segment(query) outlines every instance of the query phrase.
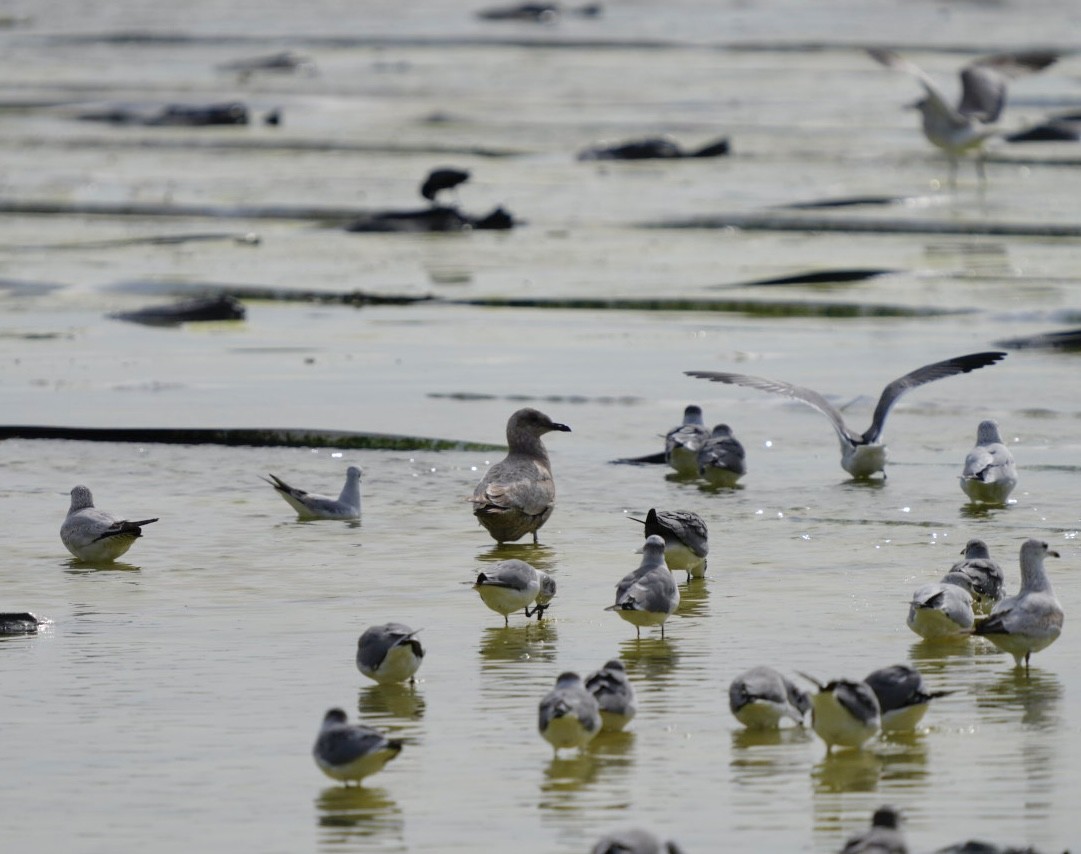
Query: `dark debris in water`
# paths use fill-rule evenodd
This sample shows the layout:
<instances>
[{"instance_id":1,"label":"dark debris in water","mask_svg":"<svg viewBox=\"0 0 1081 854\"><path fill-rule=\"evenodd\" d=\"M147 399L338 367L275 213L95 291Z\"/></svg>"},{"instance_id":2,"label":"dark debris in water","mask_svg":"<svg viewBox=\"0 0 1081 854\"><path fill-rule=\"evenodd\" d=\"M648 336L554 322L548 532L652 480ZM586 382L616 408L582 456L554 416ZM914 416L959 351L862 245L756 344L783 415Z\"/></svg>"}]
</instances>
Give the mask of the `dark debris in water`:
<instances>
[{"instance_id":1,"label":"dark debris in water","mask_svg":"<svg viewBox=\"0 0 1081 854\"><path fill-rule=\"evenodd\" d=\"M734 285L722 285L717 288L729 288L747 286L808 285L848 283L860 282L871 278L901 272L895 269L875 268L841 268L835 269L802 272L790 275L754 280Z\"/></svg>"},{"instance_id":2,"label":"dark debris in water","mask_svg":"<svg viewBox=\"0 0 1081 854\"><path fill-rule=\"evenodd\" d=\"M1073 351L1081 351L1081 329L1075 329L1024 336L997 341L994 345L1009 349L1047 349Z\"/></svg>"},{"instance_id":3,"label":"dark debris in water","mask_svg":"<svg viewBox=\"0 0 1081 854\"><path fill-rule=\"evenodd\" d=\"M904 203L910 199L900 196L886 196L862 195L788 203L779 206L780 208L798 210L806 210L864 206L885 206Z\"/></svg>"},{"instance_id":4,"label":"dark debris in water","mask_svg":"<svg viewBox=\"0 0 1081 854\"><path fill-rule=\"evenodd\" d=\"M112 314L112 318L151 326L174 327L190 322L206 322L244 320L246 312L244 306L236 299L226 294L211 297L190 299L169 305L151 306L139 310Z\"/></svg>"},{"instance_id":5,"label":"dark debris in water","mask_svg":"<svg viewBox=\"0 0 1081 854\"><path fill-rule=\"evenodd\" d=\"M410 451L415 450L439 451L444 450L488 451L501 450L499 445L434 438L375 433L281 428L189 429L155 428L92 428L41 426L0 426L0 439L34 439L193 445L317 447L353 449Z\"/></svg>"}]
</instances>

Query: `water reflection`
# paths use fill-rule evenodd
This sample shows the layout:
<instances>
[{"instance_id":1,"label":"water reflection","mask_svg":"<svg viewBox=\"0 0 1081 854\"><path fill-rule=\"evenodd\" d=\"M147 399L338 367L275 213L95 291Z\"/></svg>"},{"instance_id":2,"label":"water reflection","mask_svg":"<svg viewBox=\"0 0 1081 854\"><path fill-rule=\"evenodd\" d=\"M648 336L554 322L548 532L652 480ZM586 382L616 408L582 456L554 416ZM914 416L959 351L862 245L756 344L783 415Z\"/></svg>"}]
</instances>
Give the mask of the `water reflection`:
<instances>
[{"instance_id":1,"label":"water reflection","mask_svg":"<svg viewBox=\"0 0 1081 854\"><path fill-rule=\"evenodd\" d=\"M333 845L340 845L361 840L370 840L377 837L397 848L404 850L404 819L401 809L384 788L360 786L332 786L323 790L315 801L318 814L318 824L322 829L321 842Z\"/></svg>"},{"instance_id":2,"label":"water reflection","mask_svg":"<svg viewBox=\"0 0 1081 854\"><path fill-rule=\"evenodd\" d=\"M566 810L575 810L581 808L581 803L574 795L595 780L600 766L593 754L586 749L577 754L566 758L559 756L554 757L545 769L541 790L542 795L539 804L543 809Z\"/></svg>"},{"instance_id":3,"label":"water reflection","mask_svg":"<svg viewBox=\"0 0 1081 854\"><path fill-rule=\"evenodd\" d=\"M806 753L805 749L798 749L797 745L810 745L814 740L813 734L805 727L784 727L786 728L760 730L740 728L731 732L730 767L733 781L742 784L764 783L770 786L776 785L780 775L806 763Z\"/></svg>"},{"instance_id":4,"label":"water reflection","mask_svg":"<svg viewBox=\"0 0 1081 854\"><path fill-rule=\"evenodd\" d=\"M1060 680L1054 673L1031 669L1027 672L1022 668L1012 668L991 682L981 684L973 689L979 709L1004 713L1000 718L1013 719L1020 711L1022 724L1039 729L1050 729L1060 724L1059 706L1064 690Z\"/></svg>"},{"instance_id":5,"label":"water reflection","mask_svg":"<svg viewBox=\"0 0 1081 854\"><path fill-rule=\"evenodd\" d=\"M419 720L424 716L425 700L415 685L401 684L375 685L364 687L360 690L358 698L358 712L362 720L370 718L394 718L404 720Z\"/></svg>"},{"instance_id":6,"label":"water reflection","mask_svg":"<svg viewBox=\"0 0 1081 854\"><path fill-rule=\"evenodd\" d=\"M481 562L490 563L513 559L521 560L542 571L551 572L555 564L556 554L555 550L542 544L535 545L531 543L507 543L494 545L476 555L476 559Z\"/></svg>"},{"instance_id":7,"label":"water reflection","mask_svg":"<svg viewBox=\"0 0 1081 854\"><path fill-rule=\"evenodd\" d=\"M846 749L834 751L826 756L812 768L812 778L815 795L819 795L843 792L871 792L876 790L884 763L882 758L876 753L869 750Z\"/></svg>"},{"instance_id":8,"label":"water reflection","mask_svg":"<svg viewBox=\"0 0 1081 854\"><path fill-rule=\"evenodd\" d=\"M662 690L676 666L679 657L671 639L656 637L633 638L620 644L619 658L623 661L628 674L639 693L647 693L653 690Z\"/></svg>"},{"instance_id":9,"label":"water reflection","mask_svg":"<svg viewBox=\"0 0 1081 854\"><path fill-rule=\"evenodd\" d=\"M141 570L141 566L134 565L120 561L104 562L97 563L93 562L85 562L76 558L72 558L62 563L65 568L65 572L75 575L89 575L99 572L112 571L131 572Z\"/></svg>"},{"instance_id":10,"label":"water reflection","mask_svg":"<svg viewBox=\"0 0 1081 854\"><path fill-rule=\"evenodd\" d=\"M951 658L972 658L976 655L975 646L969 637L937 639L933 641L925 639L913 644L909 651L909 658L913 665L923 674L942 672L947 669L947 661Z\"/></svg>"},{"instance_id":11,"label":"water reflection","mask_svg":"<svg viewBox=\"0 0 1081 854\"><path fill-rule=\"evenodd\" d=\"M928 776L927 764L929 755L926 730L913 732L892 732L883 734L879 752L882 762L882 780L900 787L924 783Z\"/></svg>"},{"instance_id":12,"label":"water reflection","mask_svg":"<svg viewBox=\"0 0 1081 854\"><path fill-rule=\"evenodd\" d=\"M693 578L679 586L680 596L680 602L675 614L680 617L694 617L705 616L709 614L708 602L709 588L705 578Z\"/></svg>"},{"instance_id":13,"label":"water reflection","mask_svg":"<svg viewBox=\"0 0 1081 854\"><path fill-rule=\"evenodd\" d=\"M490 627L483 630L479 651L482 659L490 662L511 661L520 661L534 659L550 662L556 659L556 642L558 635L555 624L550 619L537 622L530 622L523 626L510 626Z\"/></svg>"},{"instance_id":14,"label":"water reflection","mask_svg":"<svg viewBox=\"0 0 1081 854\"><path fill-rule=\"evenodd\" d=\"M968 520L985 520L990 521L1000 514L1007 511L1017 501L1011 501L1005 505L998 504L966 503L960 506L959 513L962 518Z\"/></svg>"}]
</instances>

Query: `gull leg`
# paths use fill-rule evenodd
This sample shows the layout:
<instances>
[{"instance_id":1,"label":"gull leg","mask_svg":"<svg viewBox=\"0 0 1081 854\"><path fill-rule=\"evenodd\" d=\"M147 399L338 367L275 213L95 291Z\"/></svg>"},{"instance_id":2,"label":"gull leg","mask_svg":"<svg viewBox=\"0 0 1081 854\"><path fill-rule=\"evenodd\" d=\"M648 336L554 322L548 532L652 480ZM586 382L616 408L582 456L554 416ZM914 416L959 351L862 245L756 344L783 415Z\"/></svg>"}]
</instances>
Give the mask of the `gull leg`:
<instances>
[{"instance_id":1,"label":"gull leg","mask_svg":"<svg viewBox=\"0 0 1081 854\"><path fill-rule=\"evenodd\" d=\"M661 634L662 640L665 636L665 630L663 622L661 625Z\"/></svg>"},{"instance_id":2,"label":"gull leg","mask_svg":"<svg viewBox=\"0 0 1081 854\"><path fill-rule=\"evenodd\" d=\"M949 185L951 189L956 190L958 165L955 157L951 156L949 158Z\"/></svg>"},{"instance_id":3,"label":"gull leg","mask_svg":"<svg viewBox=\"0 0 1081 854\"><path fill-rule=\"evenodd\" d=\"M505 627L509 627L509 617L508 615L504 615L505 623Z\"/></svg>"}]
</instances>

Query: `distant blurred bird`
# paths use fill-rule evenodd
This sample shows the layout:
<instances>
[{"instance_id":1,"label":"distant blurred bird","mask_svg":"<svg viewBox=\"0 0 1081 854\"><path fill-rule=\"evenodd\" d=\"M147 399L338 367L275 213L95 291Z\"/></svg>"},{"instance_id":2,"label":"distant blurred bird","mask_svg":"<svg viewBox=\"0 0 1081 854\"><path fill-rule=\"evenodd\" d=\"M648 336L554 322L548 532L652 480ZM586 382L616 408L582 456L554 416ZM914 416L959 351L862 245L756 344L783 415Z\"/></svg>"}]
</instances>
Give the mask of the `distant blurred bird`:
<instances>
[{"instance_id":1,"label":"distant blurred bird","mask_svg":"<svg viewBox=\"0 0 1081 854\"><path fill-rule=\"evenodd\" d=\"M634 689L627 676L623 663L618 659L611 659L601 669L589 675L585 681L585 686L598 702L602 723L602 730L612 732L621 732L636 715L637 707Z\"/></svg>"},{"instance_id":2,"label":"distant blurred bird","mask_svg":"<svg viewBox=\"0 0 1081 854\"><path fill-rule=\"evenodd\" d=\"M943 578L941 582L962 587L971 594L974 612L989 613L992 607L1005 596L1005 586L1004 573L998 564L990 556L987 544L979 539L970 539L962 552L963 559L954 564Z\"/></svg>"},{"instance_id":3,"label":"distant blurred bird","mask_svg":"<svg viewBox=\"0 0 1081 854\"><path fill-rule=\"evenodd\" d=\"M1029 538L1020 548L1021 587L1020 592L997 603L988 618L976 622L974 633L987 638L998 648L1011 654L1015 660L1015 666L1019 668L1023 661L1027 670L1031 654L1049 646L1060 636L1064 619L1064 612L1052 588L1044 567L1044 556L1059 557L1058 552L1051 550L1046 542Z\"/></svg>"},{"instance_id":4,"label":"distant blurred bird","mask_svg":"<svg viewBox=\"0 0 1081 854\"><path fill-rule=\"evenodd\" d=\"M538 728L541 734L553 747L555 755L563 748L582 748L592 740L601 729L601 718L598 702L583 684L579 674L572 672L565 672L557 678L555 686L542 700L539 705Z\"/></svg>"},{"instance_id":5,"label":"distant blurred bird","mask_svg":"<svg viewBox=\"0 0 1081 854\"><path fill-rule=\"evenodd\" d=\"M661 536L653 535L647 538L642 548L643 557L640 566L622 579L616 587L616 603L604 610L616 611L620 617L634 625L640 638L640 627L659 625L661 629L661 637L664 638L664 623L679 605L680 594L673 576L665 562L664 554L665 544Z\"/></svg>"},{"instance_id":6,"label":"distant blurred bird","mask_svg":"<svg viewBox=\"0 0 1081 854\"><path fill-rule=\"evenodd\" d=\"M697 476L698 472L697 454L702 445L710 438L710 432L705 426L701 407L692 404L685 408L683 422L666 433L665 440L665 461L681 475L689 477Z\"/></svg>"},{"instance_id":7,"label":"distant blurred bird","mask_svg":"<svg viewBox=\"0 0 1081 854\"><path fill-rule=\"evenodd\" d=\"M356 657L357 666L361 673L381 684L391 684L408 680L412 683L425 654L423 647L416 637L417 632L401 623L389 623L369 627L359 636Z\"/></svg>"},{"instance_id":8,"label":"distant blurred bird","mask_svg":"<svg viewBox=\"0 0 1081 854\"><path fill-rule=\"evenodd\" d=\"M972 597L964 587L950 583L935 582L922 585L913 593L906 622L910 629L927 640L960 640L968 637L974 622Z\"/></svg>"},{"instance_id":9,"label":"distant blurred bird","mask_svg":"<svg viewBox=\"0 0 1081 854\"><path fill-rule=\"evenodd\" d=\"M957 106L953 106L928 74L917 66L889 50L873 49L867 52L875 60L886 67L908 73L920 82L927 95L914 105L921 111L923 132L929 141L944 151L949 159L951 183L955 182L958 158L971 150L977 153L977 168L980 179L985 181L983 143L1000 131L996 124L1006 104L1007 81L1020 75L1040 71L1057 61L1058 54L1051 51L1033 51L997 54L976 59L960 70L962 94Z\"/></svg>"},{"instance_id":10,"label":"distant blurred bird","mask_svg":"<svg viewBox=\"0 0 1081 854\"><path fill-rule=\"evenodd\" d=\"M1004 358L1007 353L995 351L963 355L923 366L889 383L883 391L875 408L871 426L862 434L857 434L846 425L840 411L815 391L780 381L733 373L709 371L684 371L686 375L707 380L752 388L781 395L804 403L816 409L830 419L840 443L842 456L841 465L854 479L864 479L884 470L886 450L880 440L888 413L899 398L907 391L933 381L969 372L997 362Z\"/></svg>"},{"instance_id":11,"label":"distant blurred bird","mask_svg":"<svg viewBox=\"0 0 1081 854\"><path fill-rule=\"evenodd\" d=\"M354 465L347 468L346 481L340 494L337 498L309 492L291 486L273 474L263 479L273 487L277 492L297 513L300 519L309 520L321 519L330 520L354 520L360 517L361 508L360 485L362 471Z\"/></svg>"},{"instance_id":12,"label":"distant blurred bird","mask_svg":"<svg viewBox=\"0 0 1081 854\"><path fill-rule=\"evenodd\" d=\"M1004 504L1017 483L1016 466L1011 452L1002 442L997 423L992 420L984 420L978 425L976 445L966 456L960 482L961 487L970 500L977 503Z\"/></svg>"},{"instance_id":13,"label":"distant blurred bird","mask_svg":"<svg viewBox=\"0 0 1081 854\"><path fill-rule=\"evenodd\" d=\"M508 420L506 433L509 450L505 458L491 466L476 487L471 500L475 517L498 543L518 540L527 534L532 534L534 545L538 542L537 531L549 518L554 508L555 490L550 461L540 436L552 431L570 432L570 426L556 422L536 409L524 408L513 413Z\"/></svg>"},{"instance_id":14,"label":"distant blurred bird","mask_svg":"<svg viewBox=\"0 0 1081 854\"><path fill-rule=\"evenodd\" d=\"M811 707L811 701L807 694L777 671L765 666L757 666L737 676L729 685L729 705L733 715L745 726L751 729L773 729L778 727L782 719L786 718L802 726L805 714Z\"/></svg>"},{"instance_id":15,"label":"distant blurred bird","mask_svg":"<svg viewBox=\"0 0 1081 854\"><path fill-rule=\"evenodd\" d=\"M430 171L420 188L420 194L431 203L435 204L439 193L456 188L470 178L470 172L452 168L441 168Z\"/></svg>"},{"instance_id":16,"label":"distant blurred bird","mask_svg":"<svg viewBox=\"0 0 1081 854\"><path fill-rule=\"evenodd\" d=\"M488 607L505 617L505 625L509 625L509 614L523 608L527 619L535 615L540 620L556 592L556 583L547 573L537 570L526 562L516 559L508 559L497 563L485 571L479 573L473 586ZM534 610L530 612L529 605L535 604Z\"/></svg>"},{"instance_id":17,"label":"distant blurred bird","mask_svg":"<svg viewBox=\"0 0 1081 854\"><path fill-rule=\"evenodd\" d=\"M607 834L595 843L590 854L681 854L681 849L675 842L663 842L650 832L637 828L629 828Z\"/></svg>"},{"instance_id":18,"label":"distant blurred bird","mask_svg":"<svg viewBox=\"0 0 1081 854\"><path fill-rule=\"evenodd\" d=\"M709 552L707 527L701 516L691 511L661 511L651 508L648 512L645 520L629 518L644 525L644 533L647 538L653 535L661 536L665 543L665 562L671 570L685 570L688 578L705 576L706 558Z\"/></svg>"},{"instance_id":19,"label":"distant blurred bird","mask_svg":"<svg viewBox=\"0 0 1081 854\"><path fill-rule=\"evenodd\" d=\"M923 717L931 700L950 695L954 691L928 691L919 672L909 665L899 664L875 670L863 680L873 691L879 704L882 732L893 732L912 731Z\"/></svg>"},{"instance_id":20,"label":"distant blurred bird","mask_svg":"<svg viewBox=\"0 0 1081 854\"><path fill-rule=\"evenodd\" d=\"M313 758L320 769L329 777L347 784L351 781L357 783L380 770L402 750L402 740L389 739L380 731L368 726L357 724L349 724L345 712L337 707L327 711L313 748Z\"/></svg>"},{"instance_id":21,"label":"distant blurred bird","mask_svg":"<svg viewBox=\"0 0 1081 854\"><path fill-rule=\"evenodd\" d=\"M136 539L142 535L142 527L159 520L155 518L134 521L122 520L107 512L95 508L91 491L86 486L78 485L71 490L71 500L68 512L60 530L61 540L69 552L81 561L96 563L111 562L127 552Z\"/></svg>"},{"instance_id":22,"label":"distant blurred bird","mask_svg":"<svg viewBox=\"0 0 1081 854\"><path fill-rule=\"evenodd\" d=\"M699 475L708 481L711 485L719 487L732 487L746 472L745 450L728 425L723 423L715 425L708 439L704 441L697 452L696 461Z\"/></svg>"},{"instance_id":23,"label":"distant blurred bird","mask_svg":"<svg viewBox=\"0 0 1081 854\"><path fill-rule=\"evenodd\" d=\"M875 694L867 683L844 680L834 680L824 685L807 674L800 674L820 689L811 699L812 711L812 727L827 745L827 755L836 746L861 749L862 745L879 732L881 725L880 708Z\"/></svg>"},{"instance_id":24,"label":"distant blurred bird","mask_svg":"<svg viewBox=\"0 0 1081 854\"><path fill-rule=\"evenodd\" d=\"M882 806L873 815L870 829L849 839L840 854L907 854L908 850L899 828L900 814L890 806Z\"/></svg>"}]
</instances>

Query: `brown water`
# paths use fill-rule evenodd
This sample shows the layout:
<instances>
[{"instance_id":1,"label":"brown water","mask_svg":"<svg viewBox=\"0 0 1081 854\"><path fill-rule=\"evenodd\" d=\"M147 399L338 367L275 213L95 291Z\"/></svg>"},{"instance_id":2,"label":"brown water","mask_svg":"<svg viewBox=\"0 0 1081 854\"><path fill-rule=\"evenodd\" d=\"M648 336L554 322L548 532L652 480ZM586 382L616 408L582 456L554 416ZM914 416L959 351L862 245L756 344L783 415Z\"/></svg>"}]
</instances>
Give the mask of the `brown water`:
<instances>
[{"instance_id":1,"label":"brown water","mask_svg":"<svg viewBox=\"0 0 1081 854\"><path fill-rule=\"evenodd\" d=\"M955 194L945 188L945 168L901 106L918 94L914 81L877 69L854 46L885 41L981 51L1021 43L1066 45L1078 14L1071 4L619 4L597 21L568 19L553 27L481 25L459 3L266 5L225 15L216 6L25 4L29 20L0 34L4 103L2 200L15 202L410 207L426 169L449 162L474 171L460 201L476 213L502 203L528 223L510 234L351 236L313 221L69 215L0 217L0 399L5 423L95 426L314 427L501 442L506 416L528 402L574 428L548 439L560 500L539 547L495 548L463 502L493 455L2 441L2 610L30 609L53 621L38 637L0 639L0 702L5 762L0 793L8 845L70 851L173 850L585 851L602 832L624 824L647 826L695 850L836 851L882 802L902 807L914 851L974 836L1054 851L1079 843L1081 652L1072 623L1080 607L1077 482L1081 456L1078 356L1044 351L1014 351L1001 365L912 391L889 418L890 479L878 487L846 483L830 426L818 413L774 397L685 378L684 369L736 370L803 383L830 395L861 430L885 382L925 362L989 347L1002 338L1078 325L1076 240L982 234L988 223L1078 225L1073 147L997 149L982 192L967 165ZM1024 677L982 640L947 649L926 646L903 623L912 589L943 574L970 536L985 538L1016 591L1019 543L1037 535L1062 552L1047 568L1068 616L1064 633ZM831 758L810 732L749 736L727 712L727 683L752 664L853 679L901 660L917 665L933 688L957 691L933 704L919 732ZM104 317L210 284L442 297L733 299L750 312L490 308L441 302L379 309L249 301L246 322L157 330ZM604 612L640 541L635 516L652 506L701 512L712 530L708 578L687 585L663 641ZM641 710L627 733L556 760L535 731L536 704L562 670L590 671L615 654L625 659ZM689 401L732 426L748 448L749 472L740 490L709 492L652 467L611 466L610 459L654 452ZM885 223L883 234L638 228L642 223L769 210L771 205L849 195L906 195L922 203L840 212ZM401 756L359 791L329 785L308 756L320 718L334 704L407 740ZM203 130L109 127L70 119L87 104L230 99L284 109L284 126ZM57 536L70 488L82 482L114 513L162 517L112 571L72 565ZM502 623L465 584L487 561L520 556L555 575L560 591L544 624ZM1022 471L1014 505L981 513L969 509L955 479L982 417L999 419ZM354 643L365 626L391 619L419 627L428 652L416 690L377 688L355 670ZM573 160L586 144L664 131L688 147L728 132L736 155L723 160L599 165ZM270 471L311 490L337 491L350 463L363 467L363 524L301 523L257 476ZM1077 59L1015 84L1009 122L1074 103ZM321 73L236 80L213 66L289 46L307 51ZM750 287L747 280L829 267L879 267L900 272L842 287ZM206 232L260 235L260 242L93 243ZM967 52L908 51L947 85ZM967 222L972 235L904 234L893 225ZM190 41L108 40L120 30L190 34ZM577 40L606 45L527 47L520 42ZM466 154L480 146L514 156Z\"/></svg>"}]
</instances>

